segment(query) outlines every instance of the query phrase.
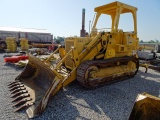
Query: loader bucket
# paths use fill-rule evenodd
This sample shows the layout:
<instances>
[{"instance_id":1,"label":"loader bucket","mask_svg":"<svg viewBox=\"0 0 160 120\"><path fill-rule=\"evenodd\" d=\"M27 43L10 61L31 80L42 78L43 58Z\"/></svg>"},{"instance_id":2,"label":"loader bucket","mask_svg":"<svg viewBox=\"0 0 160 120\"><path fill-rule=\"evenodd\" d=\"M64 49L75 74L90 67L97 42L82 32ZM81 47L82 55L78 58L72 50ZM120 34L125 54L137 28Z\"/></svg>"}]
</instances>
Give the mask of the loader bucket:
<instances>
[{"instance_id":1,"label":"loader bucket","mask_svg":"<svg viewBox=\"0 0 160 120\"><path fill-rule=\"evenodd\" d=\"M55 94L55 91L59 91L56 89L61 87L58 86L61 86L60 80L58 79L50 68L50 67L46 65L40 60L31 55L29 55L29 61L28 63L20 75L16 77L14 82L10 83L8 86L11 92L12 98L13 98L12 102L14 102L14 107L18 108L14 111L18 111L25 108L29 118L32 118L38 115L42 112L43 112L45 108L50 97L54 94Z\"/></svg>"},{"instance_id":2,"label":"loader bucket","mask_svg":"<svg viewBox=\"0 0 160 120\"><path fill-rule=\"evenodd\" d=\"M131 113L129 119L130 120L160 120L160 98L144 93L143 94L139 94L137 98Z\"/></svg>"}]
</instances>

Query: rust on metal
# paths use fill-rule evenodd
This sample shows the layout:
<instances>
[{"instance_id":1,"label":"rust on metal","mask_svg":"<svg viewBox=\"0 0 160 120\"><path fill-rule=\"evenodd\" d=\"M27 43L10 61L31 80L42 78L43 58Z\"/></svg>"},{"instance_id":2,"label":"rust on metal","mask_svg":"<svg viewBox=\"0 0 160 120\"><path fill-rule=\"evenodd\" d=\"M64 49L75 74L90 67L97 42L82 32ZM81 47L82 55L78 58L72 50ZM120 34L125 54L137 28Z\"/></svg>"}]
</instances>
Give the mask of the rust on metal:
<instances>
[{"instance_id":1,"label":"rust on metal","mask_svg":"<svg viewBox=\"0 0 160 120\"><path fill-rule=\"evenodd\" d=\"M16 85L11 87L10 86L9 91L12 91L20 87L24 87L24 85Z\"/></svg>"},{"instance_id":2,"label":"rust on metal","mask_svg":"<svg viewBox=\"0 0 160 120\"><path fill-rule=\"evenodd\" d=\"M28 93L28 91L27 90L24 90L20 91L16 93L11 95L11 98L15 98L15 97L20 95L24 93Z\"/></svg>"},{"instance_id":3,"label":"rust on metal","mask_svg":"<svg viewBox=\"0 0 160 120\"><path fill-rule=\"evenodd\" d=\"M33 103L27 103L22 105L16 109L15 110L14 112L17 112L28 107L33 105Z\"/></svg>"},{"instance_id":4,"label":"rust on metal","mask_svg":"<svg viewBox=\"0 0 160 120\"><path fill-rule=\"evenodd\" d=\"M127 57L112 58L104 60L94 60L94 61L92 60L83 62L78 68L77 71L77 79L84 87L88 88L92 88L104 85L105 84L107 84L120 81L133 77L137 72L139 67L139 62L137 58L133 56L132 57L126 56ZM109 76L105 77L97 78L91 80L90 81L89 74L87 79L86 77L86 73L90 74L88 73L90 72L85 72L92 66L96 66L98 68L105 68L115 66L117 66L117 62L119 63L118 65L127 65L129 61L133 61L136 65L136 71L131 72L127 73L124 73L120 75L115 76L117 75ZM90 71L91 73L91 70Z\"/></svg>"},{"instance_id":5,"label":"rust on metal","mask_svg":"<svg viewBox=\"0 0 160 120\"><path fill-rule=\"evenodd\" d=\"M16 85L20 85L22 83L20 82L15 82L17 81L13 82L9 84L8 85L9 89L10 88Z\"/></svg>"},{"instance_id":6,"label":"rust on metal","mask_svg":"<svg viewBox=\"0 0 160 120\"><path fill-rule=\"evenodd\" d=\"M14 98L12 101L13 102L20 100L22 100L24 98L30 97L30 94L26 93L27 94L22 94Z\"/></svg>"},{"instance_id":7,"label":"rust on metal","mask_svg":"<svg viewBox=\"0 0 160 120\"><path fill-rule=\"evenodd\" d=\"M13 106L14 107L19 106L24 104L28 101L31 101L33 99L29 98L24 98L26 99L22 99L16 102Z\"/></svg>"},{"instance_id":8,"label":"rust on metal","mask_svg":"<svg viewBox=\"0 0 160 120\"><path fill-rule=\"evenodd\" d=\"M142 93L144 94L138 94L138 95L135 102L132 110L128 120L160 120L160 98L158 97L156 97L146 93Z\"/></svg>"},{"instance_id":9,"label":"rust on metal","mask_svg":"<svg viewBox=\"0 0 160 120\"><path fill-rule=\"evenodd\" d=\"M42 112L46 106L42 105L45 103L41 102L43 101L47 102L45 104L47 104L50 97L51 95L52 97L52 89L56 89L54 88L51 89L51 87L58 83L54 80L55 76L51 69L47 66L40 60L35 58L34 56L30 55L29 58L29 62L20 75L17 76L14 82L8 84L10 85L8 85L10 92L11 90L11 96L14 108L15 107L16 107L15 111L19 111L23 109L26 109L27 113L30 119L36 116Z\"/></svg>"}]
</instances>

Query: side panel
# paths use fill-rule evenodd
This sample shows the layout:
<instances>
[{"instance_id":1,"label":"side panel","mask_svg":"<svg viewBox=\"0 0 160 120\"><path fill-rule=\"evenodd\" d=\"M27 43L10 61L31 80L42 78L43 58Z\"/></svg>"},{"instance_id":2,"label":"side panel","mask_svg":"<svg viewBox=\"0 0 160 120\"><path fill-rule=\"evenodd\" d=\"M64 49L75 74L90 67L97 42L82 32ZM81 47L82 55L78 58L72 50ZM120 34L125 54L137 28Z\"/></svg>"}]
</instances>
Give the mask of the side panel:
<instances>
[{"instance_id":1,"label":"side panel","mask_svg":"<svg viewBox=\"0 0 160 120\"><path fill-rule=\"evenodd\" d=\"M74 46L74 48L79 55L82 51L83 51L86 46L86 45L92 40L86 37L69 37L65 39L65 45L66 45L65 49L66 53L70 51L72 46L73 48ZM73 59L72 59L74 55L72 55L72 53L66 58L65 65L66 67L70 69L73 69L74 68L74 64Z\"/></svg>"},{"instance_id":2,"label":"side panel","mask_svg":"<svg viewBox=\"0 0 160 120\"><path fill-rule=\"evenodd\" d=\"M108 41L108 44L106 48L107 49L105 55L105 59L109 58L116 57L131 56L133 52L137 50L138 45L138 41L135 37L133 33L125 32L121 32L117 33L110 33Z\"/></svg>"}]
</instances>

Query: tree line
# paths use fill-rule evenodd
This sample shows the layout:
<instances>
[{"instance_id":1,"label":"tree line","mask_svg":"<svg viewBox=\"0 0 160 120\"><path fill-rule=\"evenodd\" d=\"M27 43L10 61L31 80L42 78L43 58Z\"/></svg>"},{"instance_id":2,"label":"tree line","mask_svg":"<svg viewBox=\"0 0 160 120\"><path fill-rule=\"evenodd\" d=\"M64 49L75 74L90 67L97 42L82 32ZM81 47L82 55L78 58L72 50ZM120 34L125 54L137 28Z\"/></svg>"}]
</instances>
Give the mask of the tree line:
<instances>
[{"instance_id":1,"label":"tree line","mask_svg":"<svg viewBox=\"0 0 160 120\"><path fill-rule=\"evenodd\" d=\"M54 39L55 43L60 44L64 42L65 37L64 37L56 36L58 37L54 37Z\"/></svg>"},{"instance_id":2,"label":"tree line","mask_svg":"<svg viewBox=\"0 0 160 120\"><path fill-rule=\"evenodd\" d=\"M159 43L159 40L153 40L145 41L141 40L138 42L143 43Z\"/></svg>"}]
</instances>

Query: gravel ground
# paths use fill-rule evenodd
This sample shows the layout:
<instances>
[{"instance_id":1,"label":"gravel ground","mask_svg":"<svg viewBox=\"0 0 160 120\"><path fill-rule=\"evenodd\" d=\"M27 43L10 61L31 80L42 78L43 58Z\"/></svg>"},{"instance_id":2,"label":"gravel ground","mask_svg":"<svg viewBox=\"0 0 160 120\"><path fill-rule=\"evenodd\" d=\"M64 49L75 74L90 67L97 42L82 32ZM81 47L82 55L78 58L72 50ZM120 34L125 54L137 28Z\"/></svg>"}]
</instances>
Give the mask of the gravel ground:
<instances>
[{"instance_id":1,"label":"gravel ground","mask_svg":"<svg viewBox=\"0 0 160 120\"><path fill-rule=\"evenodd\" d=\"M144 73L145 69L141 67L138 73L134 78L128 80L113 84L108 85L92 90L87 90L84 88L76 81L72 83L63 89L58 92L54 97L52 97L46 109L43 114L33 119L36 120L47 120L51 119L60 120L75 120L73 119L80 120L127 120L130 114L136 98L139 92L140 93L146 92L155 96L159 96L160 86L160 74L153 70L148 70L148 74ZM20 119L24 120L28 119L27 114L26 116L25 111L13 113L14 109L11 102L10 93L7 87L8 82L14 81L14 79L23 69L16 68L14 65L6 64L3 61L3 55L5 54L0 54L0 111L0 119L5 120L16 119Z\"/></svg>"}]
</instances>

